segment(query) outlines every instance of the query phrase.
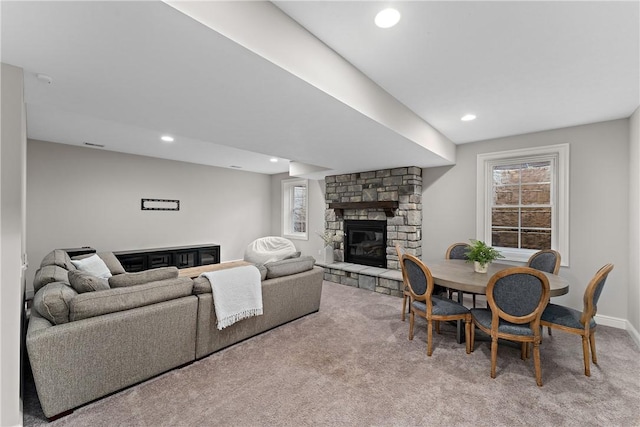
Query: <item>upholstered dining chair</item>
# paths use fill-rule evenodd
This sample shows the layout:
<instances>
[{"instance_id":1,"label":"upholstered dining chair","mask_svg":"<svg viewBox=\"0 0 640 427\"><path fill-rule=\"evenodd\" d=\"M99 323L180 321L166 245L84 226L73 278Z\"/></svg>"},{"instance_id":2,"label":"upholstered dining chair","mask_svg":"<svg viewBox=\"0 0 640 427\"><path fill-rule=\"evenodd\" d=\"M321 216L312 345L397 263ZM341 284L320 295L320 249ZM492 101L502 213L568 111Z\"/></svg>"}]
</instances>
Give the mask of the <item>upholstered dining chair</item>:
<instances>
[{"instance_id":1,"label":"upholstered dining chair","mask_svg":"<svg viewBox=\"0 0 640 427\"><path fill-rule=\"evenodd\" d=\"M425 318L427 322L427 355L432 356L432 323L436 323L436 333L440 332L439 321L465 320L466 353L470 353L470 343L471 315L469 309L458 303L440 295L433 295L434 285L432 274L426 265L418 258L410 254L406 254L401 257L404 268L411 300L410 315L409 340L413 340L414 334L415 315Z\"/></svg>"},{"instance_id":2,"label":"upholstered dining chair","mask_svg":"<svg viewBox=\"0 0 640 427\"><path fill-rule=\"evenodd\" d=\"M521 342L521 358L526 361L529 343L533 343L533 354L536 382L538 386L542 386L539 346L541 341L540 320L543 311L549 300L550 285L544 273L528 267L514 267L500 271L492 276L487 285L486 295L490 309L471 309L473 323L481 330L491 336L491 378L496 378L498 339ZM475 328L471 328L471 348L473 352L475 336Z\"/></svg>"},{"instance_id":3,"label":"upholstered dining chair","mask_svg":"<svg viewBox=\"0 0 640 427\"><path fill-rule=\"evenodd\" d=\"M466 253L469 245L466 243L455 243L447 248L445 255L445 259L455 259L466 260L468 259ZM449 299L452 299L453 292L459 292L460 296L459 301L462 301L463 295L462 291L454 291L450 289L448 291ZM474 309L476 306L476 294L471 293Z\"/></svg>"},{"instance_id":4,"label":"upholstered dining chair","mask_svg":"<svg viewBox=\"0 0 640 427\"><path fill-rule=\"evenodd\" d=\"M541 250L533 254L529 259L527 263L527 266L535 269L553 274L558 274L559 269L561 261L561 257L560 253L554 250L550 249Z\"/></svg>"},{"instance_id":5,"label":"upholstered dining chair","mask_svg":"<svg viewBox=\"0 0 640 427\"><path fill-rule=\"evenodd\" d=\"M541 325L580 335L582 339L584 366L584 371L586 376L590 376L589 346L593 363L597 364L595 337L596 323L594 319L597 309L597 304L607 278L613 268L613 264L606 264L596 273L589 283L585 291L583 299L583 312L565 306L554 304L548 304L543 313L541 319Z\"/></svg>"},{"instance_id":6,"label":"upholstered dining chair","mask_svg":"<svg viewBox=\"0 0 640 427\"><path fill-rule=\"evenodd\" d=\"M538 270L557 275L561 264L561 256L559 252L551 249L547 249L545 250L541 250L535 253L528 259L527 266ZM549 326L547 329L550 336L552 335L551 329Z\"/></svg>"},{"instance_id":7,"label":"upholstered dining chair","mask_svg":"<svg viewBox=\"0 0 640 427\"><path fill-rule=\"evenodd\" d=\"M395 247L397 254L398 258L398 262L400 266L402 274L403 282L403 295L402 312L401 317L402 321L405 321L405 314L407 311L407 300L410 299L410 293L408 287L406 275L404 265L402 261L402 257L406 252L404 248L398 244L396 244Z\"/></svg>"}]
</instances>

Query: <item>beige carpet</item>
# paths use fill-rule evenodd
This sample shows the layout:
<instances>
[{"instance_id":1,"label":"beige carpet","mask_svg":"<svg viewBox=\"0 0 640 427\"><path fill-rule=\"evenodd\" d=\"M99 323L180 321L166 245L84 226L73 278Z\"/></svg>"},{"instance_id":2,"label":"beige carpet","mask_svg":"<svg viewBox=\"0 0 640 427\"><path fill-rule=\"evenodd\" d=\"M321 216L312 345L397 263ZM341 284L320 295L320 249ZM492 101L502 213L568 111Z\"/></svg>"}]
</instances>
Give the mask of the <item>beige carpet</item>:
<instances>
[{"instance_id":1,"label":"beige carpet","mask_svg":"<svg viewBox=\"0 0 640 427\"><path fill-rule=\"evenodd\" d=\"M80 408L73 413L50 424L60 426L423 426L429 425L514 426L640 426L640 352L625 331L600 326L596 334L599 365L592 367L592 377L583 376L581 345L579 337L555 331L553 337L545 337L541 350L543 387L536 387L532 360L520 361L518 348L505 345L499 348L497 378L490 379L490 351L488 342L478 342L474 353L467 355L463 346L455 343L453 326L445 325L441 335L434 334L434 354L427 358L425 322L418 319L415 339L408 342L408 323L400 320L400 299L325 281L320 311L238 344L180 369L175 370ZM33 392L33 385L26 382L25 426L46 425Z\"/></svg>"}]
</instances>

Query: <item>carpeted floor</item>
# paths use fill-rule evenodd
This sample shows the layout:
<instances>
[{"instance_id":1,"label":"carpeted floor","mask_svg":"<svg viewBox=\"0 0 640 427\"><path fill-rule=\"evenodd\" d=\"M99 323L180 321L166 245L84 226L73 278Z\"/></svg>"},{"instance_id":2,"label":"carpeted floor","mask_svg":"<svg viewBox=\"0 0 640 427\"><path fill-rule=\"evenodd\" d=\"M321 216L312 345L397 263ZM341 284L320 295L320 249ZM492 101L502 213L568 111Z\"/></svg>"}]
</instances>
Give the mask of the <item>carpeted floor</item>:
<instances>
[{"instance_id":1,"label":"carpeted floor","mask_svg":"<svg viewBox=\"0 0 640 427\"><path fill-rule=\"evenodd\" d=\"M636 426L640 425L640 352L626 331L600 326L596 334L599 365L593 367L590 379L583 374L581 342L579 337L554 330L553 338L546 335L541 347L543 387L536 386L532 359L521 361L518 347L504 345L499 348L497 378L490 379L490 342L477 342L474 354L466 355L464 346L455 343L453 326L443 325L441 335L434 334L434 354L427 358L425 322L418 318L415 340L408 341L408 323L400 320L401 299L325 281L320 311L243 342L191 364L77 409L73 413L50 424L42 416L32 382L25 382L25 426L47 425L58 426L396 426Z\"/></svg>"}]
</instances>

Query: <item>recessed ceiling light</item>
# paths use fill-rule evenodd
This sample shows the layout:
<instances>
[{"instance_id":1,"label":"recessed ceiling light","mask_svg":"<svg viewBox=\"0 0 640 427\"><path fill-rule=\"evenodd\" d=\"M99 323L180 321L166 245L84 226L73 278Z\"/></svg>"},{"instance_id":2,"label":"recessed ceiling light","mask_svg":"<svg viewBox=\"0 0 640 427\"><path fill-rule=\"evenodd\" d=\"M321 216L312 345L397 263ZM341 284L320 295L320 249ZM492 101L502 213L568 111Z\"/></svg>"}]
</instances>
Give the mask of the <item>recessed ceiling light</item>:
<instances>
[{"instance_id":1,"label":"recessed ceiling light","mask_svg":"<svg viewBox=\"0 0 640 427\"><path fill-rule=\"evenodd\" d=\"M278 159L274 157L272 157L271 159L270 157L270 162L274 163L278 162Z\"/></svg>"},{"instance_id":2,"label":"recessed ceiling light","mask_svg":"<svg viewBox=\"0 0 640 427\"><path fill-rule=\"evenodd\" d=\"M168 135L163 135L161 138L162 141L167 142L173 142L174 140L174 138Z\"/></svg>"},{"instance_id":3,"label":"recessed ceiling light","mask_svg":"<svg viewBox=\"0 0 640 427\"><path fill-rule=\"evenodd\" d=\"M378 27L383 28L388 28L392 27L398 23L401 17L401 16L398 10L392 8L388 8L381 11L376 15L375 19L375 23Z\"/></svg>"},{"instance_id":4,"label":"recessed ceiling light","mask_svg":"<svg viewBox=\"0 0 640 427\"><path fill-rule=\"evenodd\" d=\"M460 119L463 121L470 121L476 119L476 116L473 114L467 114Z\"/></svg>"}]
</instances>

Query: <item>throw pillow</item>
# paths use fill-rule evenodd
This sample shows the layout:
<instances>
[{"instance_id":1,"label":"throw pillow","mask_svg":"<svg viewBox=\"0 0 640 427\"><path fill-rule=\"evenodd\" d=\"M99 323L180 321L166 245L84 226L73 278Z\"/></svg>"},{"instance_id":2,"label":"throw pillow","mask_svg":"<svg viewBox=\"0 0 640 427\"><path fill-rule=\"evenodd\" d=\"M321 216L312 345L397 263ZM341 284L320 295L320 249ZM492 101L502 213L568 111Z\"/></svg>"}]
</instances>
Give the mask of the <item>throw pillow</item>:
<instances>
[{"instance_id":1,"label":"throw pillow","mask_svg":"<svg viewBox=\"0 0 640 427\"><path fill-rule=\"evenodd\" d=\"M69 307L72 300L77 296L77 292L69 286L63 283L57 282L49 283L38 290L34 296L33 303L33 307L39 315L56 325L69 322Z\"/></svg>"},{"instance_id":2,"label":"throw pillow","mask_svg":"<svg viewBox=\"0 0 640 427\"><path fill-rule=\"evenodd\" d=\"M105 290L110 289L107 279L94 276L86 272L79 270L75 270L68 273L69 284L80 294L81 293Z\"/></svg>"},{"instance_id":3,"label":"throw pillow","mask_svg":"<svg viewBox=\"0 0 640 427\"><path fill-rule=\"evenodd\" d=\"M310 256L306 256L297 258L287 259L281 261L266 263L265 266L267 269L267 279L271 279L291 275L310 270L312 269L315 263L315 259Z\"/></svg>"},{"instance_id":4,"label":"throw pillow","mask_svg":"<svg viewBox=\"0 0 640 427\"><path fill-rule=\"evenodd\" d=\"M86 272L91 274L96 277L107 278L111 277L112 275L109 269L105 263L96 253L86 258L79 260L71 260L71 263L78 269Z\"/></svg>"},{"instance_id":5,"label":"throw pillow","mask_svg":"<svg viewBox=\"0 0 640 427\"><path fill-rule=\"evenodd\" d=\"M41 288L47 284L53 282L68 282L68 271L60 266L54 265L46 265L37 270L35 274L33 283L34 291L37 292Z\"/></svg>"},{"instance_id":6,"label":"throw pillow","mask_svg":"<svg viewBox=\"0 0 640 427\"><path fill-rule=\"evenodd\" d=\"M113 276L114 275L125 273L125 270L120 262L115 255L111 252L98 252L97 254L105 263ZM73 257L72 260L83 260L94 254L85 254L83 255L78 255Z\"/></svg>"},{"instance_id":7,"label":"throw pillow","mask_svg":"<svg viewBox=\"0 0 640 427\"><path fill-rule=\"evenodd\" d=\"M167 279L177 278L179 273L177 267L162 267L135 273L126 273L113 276L108 279L110 288L129 287Z\"/></svg>"},{"instance_id":8,"label":"throw pillow","mask_svg":"<svg viewBox=\"0 0 640 427\"><path fill-rule=\"evenodd\" d=\"M56 265L63 268L67 270L74 270L76 267L72 264L68 254L66 251L60 249L56 249L47 254L43 259L40 266L43 267L49 265Z\"/></svg>"}]
</instances>

